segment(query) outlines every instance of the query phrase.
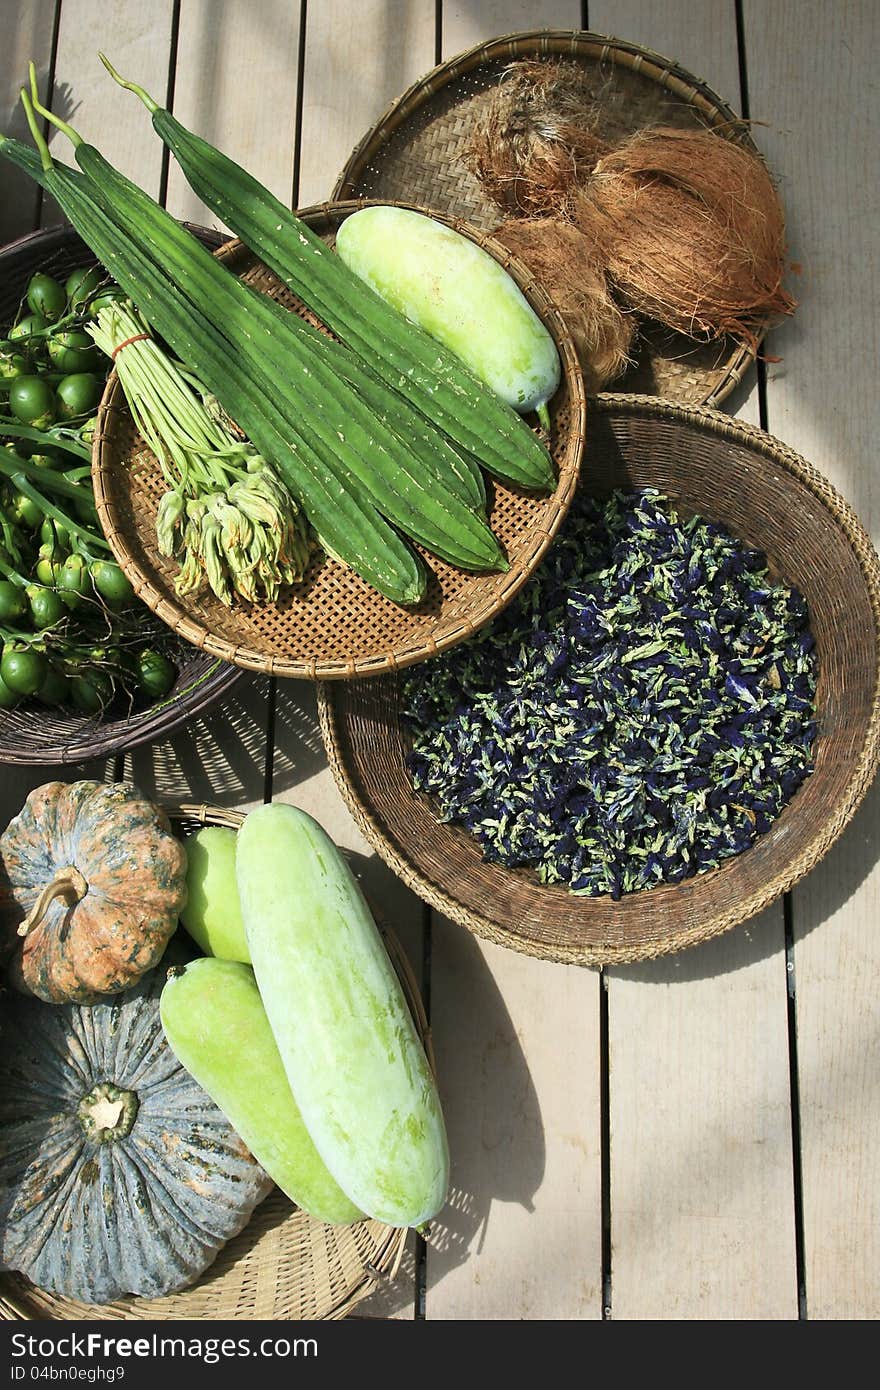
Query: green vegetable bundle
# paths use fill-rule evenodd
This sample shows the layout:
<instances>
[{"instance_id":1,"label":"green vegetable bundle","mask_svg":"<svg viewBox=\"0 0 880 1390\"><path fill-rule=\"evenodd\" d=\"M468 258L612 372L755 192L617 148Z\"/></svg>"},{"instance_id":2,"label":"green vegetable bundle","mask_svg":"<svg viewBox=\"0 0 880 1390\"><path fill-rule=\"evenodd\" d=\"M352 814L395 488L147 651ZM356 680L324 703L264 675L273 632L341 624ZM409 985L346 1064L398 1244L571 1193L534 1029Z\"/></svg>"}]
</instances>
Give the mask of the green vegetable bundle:
<instances>
[{"instance_id":1,"label":"green vegetable bundle","mask_svg":"<svg viewBox=\"0 0 880 1390\"><path fill-rule=\"evenodd\" d=\"M162 555L183 555L175 586L180 595L197 590L205 580L222 603L231 604L236 593L251 601L276 599L281 585L299 582L307 566L310 548L305 523L293 498L270 465L244 440L238 437L216 401L207 397L197 378L164 352L131 302L123 301L102 308L88 331L101 349L115 358L117 373L138 428L160 463L169 489L159 502L157 534Z\"/></svg>"}]
</instances>

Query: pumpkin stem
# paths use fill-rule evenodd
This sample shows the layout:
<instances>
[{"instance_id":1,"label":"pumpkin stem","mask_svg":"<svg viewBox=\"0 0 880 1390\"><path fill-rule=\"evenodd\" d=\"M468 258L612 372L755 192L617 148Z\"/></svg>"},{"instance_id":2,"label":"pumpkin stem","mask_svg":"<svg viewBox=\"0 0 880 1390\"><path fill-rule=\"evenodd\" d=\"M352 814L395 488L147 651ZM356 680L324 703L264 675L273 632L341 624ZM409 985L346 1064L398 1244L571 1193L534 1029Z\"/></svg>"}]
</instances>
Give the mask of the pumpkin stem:
<instances>
[{"instance_id":1,"label":"pumpkin stem","mask_svg":"<svg viewBox=\"0 0 880 1390\"><path fill-rule=\"evenodd\" d=\"M74 865L58 868L51 881L45 885L31 910L18 928L18 935L25 937L40 924L52 902L58 898L63 898L71 907L87 895L88 884L81 872Z\"/></svg>"},{"instance_id":2,"label":"pumpkin stem","mask_svg":"<svg viewBox=\"0 0 880 1390\"><path fill-rule=\"evenodd\" d=\"M120 1088L109 1082L99 1082L80 1101L77 1113L86 1137L96 1144L101 1145L127 1137L133 1126L139 1110L139 1102L136 1093Z\"/></svg>"}]
</instances>

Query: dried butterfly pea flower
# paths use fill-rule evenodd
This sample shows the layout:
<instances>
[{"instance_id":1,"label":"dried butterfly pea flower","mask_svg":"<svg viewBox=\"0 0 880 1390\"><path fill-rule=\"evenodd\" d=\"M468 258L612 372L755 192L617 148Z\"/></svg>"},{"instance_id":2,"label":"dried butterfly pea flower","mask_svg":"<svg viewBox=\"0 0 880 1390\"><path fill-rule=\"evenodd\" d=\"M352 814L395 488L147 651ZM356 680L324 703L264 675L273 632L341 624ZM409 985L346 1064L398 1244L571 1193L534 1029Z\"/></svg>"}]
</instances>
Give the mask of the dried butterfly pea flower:
<instances>
[{"instance_id":1,"label":"dried butterfly pea flower","mask_svg":"<svg viewBox=\"0 0 880 1390\"><path fill-rule=\"evenodd\" d=\"M405 715L414 732L410 768L415 786L435 797L441 819L459 822L479 837L486 858L509 866L530 865L544 883L566 883L575 893L620 895L698 873L741 851L767 829L810 770L815 735L813 642L803 598L768 577L766 556L738 542L718 523L680 517L656 489L615 494L603 502L580 496L546 563L513 603L478 637L412 672L405 681Z\"/></svg>"}]
</instances>

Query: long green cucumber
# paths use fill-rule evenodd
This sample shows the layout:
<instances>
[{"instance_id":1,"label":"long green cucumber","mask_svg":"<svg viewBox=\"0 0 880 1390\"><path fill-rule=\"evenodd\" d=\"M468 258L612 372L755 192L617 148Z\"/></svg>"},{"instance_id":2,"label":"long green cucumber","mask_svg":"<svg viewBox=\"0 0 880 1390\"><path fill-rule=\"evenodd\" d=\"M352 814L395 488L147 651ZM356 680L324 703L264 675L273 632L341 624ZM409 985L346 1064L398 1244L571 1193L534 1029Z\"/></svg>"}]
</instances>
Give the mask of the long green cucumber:
<instances>
[{"instance_id":1,"label":"long green cucumber","mask_svg":"<svg viewBox=\"0 0 880 1390\"><path fill-rule=\"evenodd\" d=\"M136 93L152 113L154 128L175 155L194 191L344 340L366 356L377 372L445 429L456 442L485 462L487 467L530 487L552 487L552 467L545 449L523 421L456 358L382 302L334 257L322 240L242 168L179 123L138 85L123 80L102 54L105 65L117 82ZM469 417L474 411L481 424L473 429Z\"/></svg>"},{"instance_id":2,"label":"long green cucumber","mask_svg":"<svg viewBox=\"0 0 880 1390\"><path fill-rule=\"evenodd\" d=\"M349 386L341 386L338 377L311 348L307 333L320 342L322 353L333 347L329 340L234 277L158 204L108 163L96 148L80 140L75 147L77 163L90 180L97 200L120 225L128 225L130 235L162 257L192 303L204 303L218 328L224 331L232 349L245 356L262 355L265 370L283 371L286 389L293 392L296 424L304 440L323 452L336 450L337 461L370 497L377 509L405 532L453 564L470 569L502 568L506 563L495 538L482 518L447 490L426 490L406 447L392 432L383 430L375 415ZM291 422L286 398L278 406Z\"/></svg>"},{"instance_id":3,"label":"long green cucumber","mask_svg":"<svg viewBox=\"0 0 880 1390\"><path fill-rule=\"evenodd\" d=\"M323 1161L350 1199L370 1216L396 1226L418 1226L436 1214L445 1201L448 1183L448 1150L437 1088L400 986L379 933L355 879L335 844L311 816L293 806L273 803L250 812L238 833L237 878L245 929L258 985L296 1102Z\"/></svg>"},{"instance_id":4,"label":"long green cucumber","mask_svg":"<svg viewBox=\"0 0 880 1390\"><path fill-rule=\"evenodd\" d=\"M93 198L89 181L68 167L51 165L42 167L38 181L53 194L66 215L98 257L181 359L197 362L205 383L249 434L258 449L276 464L328 549L391 600L405 604L419 601L425 591L425 572L418 559L366 500L350 487L340 472L313 456L272 403L278 384L259 377L233 354L218 348L218 339L210 323L194 305L181 301L180 293L161 268L147 258ZM0 137L0 152L37 178L26 148L7 137Z\"/></svg>"},{"instance_id":5,"label":"long green cucumber","mask_svg":"<svg viewBox=\"0 0 880 1390\"><path fill-rule=\"evenodd\" d=\"M345 1225L362 1219L362 1214L343 1192L319 1156L293 1096L252 969L244 963L203 957L170 974L160 996L160 1018L168 1043L180 1063L206 1091L277 1186L302 1209L322 1222Z\"/></svg>"}]
</instances>

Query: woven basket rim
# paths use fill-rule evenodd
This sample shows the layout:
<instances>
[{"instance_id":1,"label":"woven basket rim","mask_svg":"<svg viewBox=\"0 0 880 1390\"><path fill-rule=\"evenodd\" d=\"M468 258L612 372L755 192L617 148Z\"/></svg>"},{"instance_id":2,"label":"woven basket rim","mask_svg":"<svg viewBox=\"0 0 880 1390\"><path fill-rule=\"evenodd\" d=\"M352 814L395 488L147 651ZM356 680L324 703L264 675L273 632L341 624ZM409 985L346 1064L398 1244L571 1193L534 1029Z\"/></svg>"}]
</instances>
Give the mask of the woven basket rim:
<instances>
[{"instance_id":1,"label":"woven basket rim","mask_svg":"<svg viewBox=\"0 0 880 1390\"><path fill-rule=\"evenodd\" d=\"M757 915L791 888L817 865L852 820L876 776L880 762L880 557L852 506L825 476L800 454L762 429L706 406L683 406L648 395L604 393L591 399L591 406L601 414L654 415L708 431L753 449L804 484L833 515L850 544L864 579L874 619L875 651L873 697L858 756L846 788L833 813L818 825L806 848L783 871L735 905L696 924L635 947L630 944L552 948L520 936L461 903L431 883L419 869L410 862L359 799L344 762L333 688L324 682L318 685L318 709L321 734L336 784L364 837L405 883L429 905L478 936L536 958L594 967L630 964L667 955L716 937Z\"/></svg>"},{"instance_id":2,"label":"woven basket rim","mask_svg":"<svg viewBox=\"0 0 880 1390\"><path fill-rule=\"evenodd\" d=\"M531 57L589 57L627 68L659 84L696 109L714 129L760 153L752 137L749 121L739 115L704 79L697 77L680 63L638 43L592 30L545 29L519 30L480 42L436 65L393 99L357 143L339 173L330 198L337 200L351 198L351 190L366 166L380 161L382 146L397 128L429 102L436 92L467 72L488 62ZM734 391L758 357L763 334L755 349L735 341L724 368L724 375L701 404L716 407ZM620 392L620 398L632 393Z\"/></svg>"},{"instance_id":3,"label":"woven basket rim","mask_svg":"<svg viewBox=\"0 0 880 1390\"><path fill-rule=\"evenodd\" d=\"M560 356L572 420L566 468L560 472L556 488L547 499L543 525L523 562L511 568L490 603L439 637L425 631L418 641L406 638L389 651L346 660L292 659L263 653L223 639L190 615L182 601L171 602L157 587L149 570L142 568L114 514L113 498L104 483L115 467L114 450L105 424L114 411L128 410L117 375L112 372L100 407L92 460L92 477L99 520L116 558L141 600L177 634L190 644L236 666L277 677L316 680L343 680L383 674L417 663L452 646L495 617L510 602L540 562L564 518L576 489L584 446L588 397L573 340L559 309L530 270L491 235L460 219L418 204L371 199L350 199L320 203L300 210L297 215L314 227L341 219L362 208L378 204L411 209L439 219L485 249L512 275L552 333ZM227 241L215 254L222 262L248 251L239 239Z\"/></svg>"},{"instance_id":4,"label":"woven basket rim","mask_svg":"<svg viewBox=\"0 0 880 1390\"><path fill-rule=\"evenodd\" d=\"M374 1227L377 1249L374 1256L364 1268L360 1282L335 1304L320 1320L340 1320L377 1289L382 1282L394 1280L398 1272L408 1236L408 1228L392 1227L380 1222L368 1221ZM430 1027L420 988L409 960L394 932L380 920L379 926L394 967L400 979L432 1069L437 1074ZM38 1295L40 1290L15 1271L0 1271L0 1321L21 1321L40 1320L46 1317L45 1311L32 1312L25 1297L34 1289ZM171 820L195 822L202 825L223 826L237 830L245 819L246 812L207 803L161 802L157 804ZM82 1305L83 1314L71 1312L69 1320L87 1315L94 1310L100 1315L101 1305ZM334 1228L342 1232L350 1228L344 1227ZM118 1308L117 1302L107 1306ZM204 1274L210 1275L211 1265Z\"/></svg>"}]
</instances>

